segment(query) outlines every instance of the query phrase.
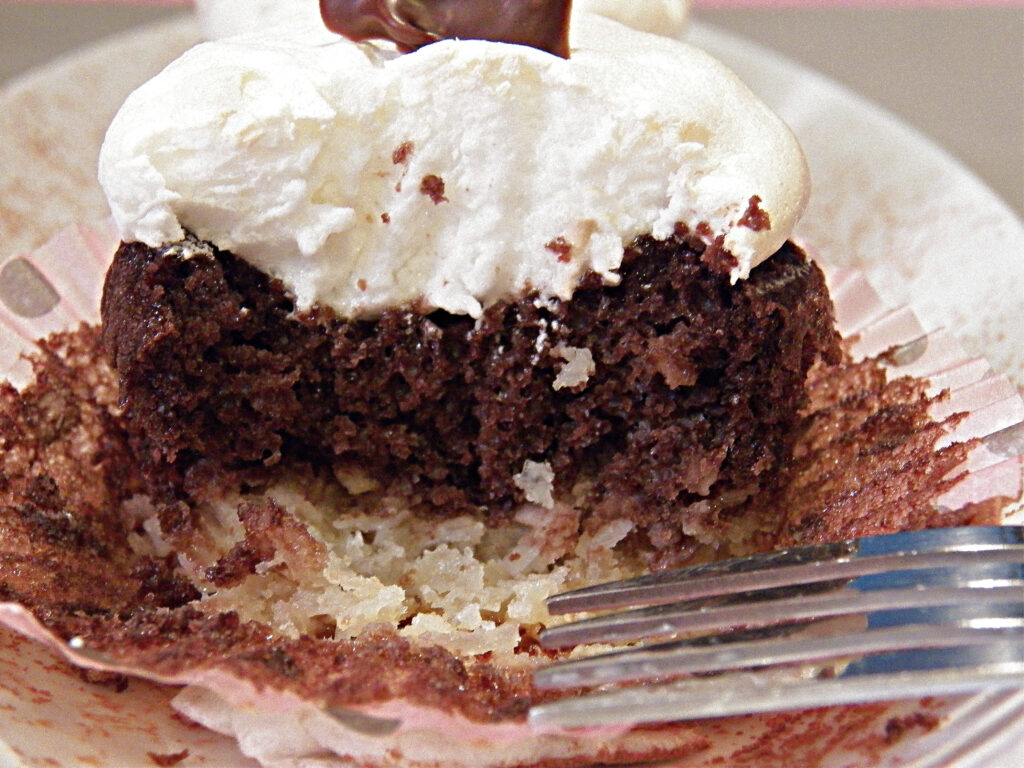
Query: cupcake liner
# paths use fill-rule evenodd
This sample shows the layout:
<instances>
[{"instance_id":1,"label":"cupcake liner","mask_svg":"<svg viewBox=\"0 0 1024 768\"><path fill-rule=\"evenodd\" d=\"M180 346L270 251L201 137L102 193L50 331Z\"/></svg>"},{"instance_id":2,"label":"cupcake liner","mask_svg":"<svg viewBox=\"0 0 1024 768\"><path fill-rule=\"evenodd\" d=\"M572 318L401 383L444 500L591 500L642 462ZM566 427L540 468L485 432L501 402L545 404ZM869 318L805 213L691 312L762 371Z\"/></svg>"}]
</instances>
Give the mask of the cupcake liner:
<instances>
[{"instance_id":1,"label":"cupcake liner","mask_svg":"<svg viewBox=\"0 0 1024 768\"><path fill-rule=\"evenodd\" d=\"M12 614L4 605L3 622L18 629L0 629L0 705L5 713L0 720L0 766L105 766L121 768L168 765L201 766L205 768L257 768L258 764L242 755L234 741L198 725L177 713L170 704L179 689L133 679L126 689L118 691L118 678L89 677L59 660L41 639L21 608Z\"/></svg>"},{"instance_id":2,"label":"cupcake liner","mask_svg":"<svg viewBox=\"0 0 1024 768\"><path fill-rule=\"evenodd\" d=\"M929 394L947 393L930 407L930 414L937 422L950 422L936 445L937 450L953 444L975 442L965 461L954 472L958 477L957 484L938 499L938 506L953 509L999 497L1011 500L1007 516L1019 517L1024 461L1024 398L1006 375L994 372L983 358L970 358L952 333L943 329L927 333L909 307L889 308L861 272L834 269L824 268L836 311L837 328L847 342L850 354L857 360L885 354L884 363L889 380L904 376L927 380Z\"/></svg>"},{"instance_id":3,"label":"cupcake liner","mask_svg":"<svg viewBox=\"0 0 1024 768\"><path fill-rule=\"evenodd\" d=\"M402 743L440 751L453 748L447 733L456 731L476 755L506 756L511 748L528 750L531 740L559 740L569 754L579 739L599 741L596 734L534 733L521 724L476 724L456 716L401 701L343 711L328 711L288 693L270 693L223 669L196 666L167 677L62 641L21 604L0 602L0 688L0 706L6 710L0 738L23 765L37 764L45 757L59 764L130 764L234 766L254 765L242 752L273 766L320 765L324 752L339 754L355 745L366 754L381 754ZM840 331L854 360L878 358L892 383L906 376L926 381L932 419L941 426L933 451L960 444L957 465L947 471L934 504L937 511L957 510L1000 500L1019 516L1024 448L1024 401L1014 384L979 358L968 357L951 331L926 331L908 307L888 307L860 272L827 269ZM111 222L68 228L34 253L17 255L0 268L0 375L19 388L31 381L33 341L51 333L97 322L103 276L118 241ZM828 723L830 735L817 757L855 752L848 764L874 764L886 746L883 740L864 737L899 715L914 716L924 704L917 702L830 709L781 719L772 715L743 718L735 729L716 722L686 724L658 730L656 738L693 746L696 757L680 764L699 765L734 757L747 746ZM935 717L956 717L957 700L935 700L926 705ZM177 691L167 686L187 686L172 705L211 728L201 729L173 712L171 699ZM77 668L99 673L103 686L86 683ZM125 693L115 691L125 674L152 682L133 681ZM641 733L631 743L641 755L645 736ZM293 737L277 741L277 727ZM75 666L58 663L47 649ZM892 472L882 459L879 471Z\"/></svg>"},{"instance_id":4,"label":"cupcake liner","mask_svg":"<svg viewBox=\"0 0 1024 768\"><path fill-rule=\"evenodd\" d=\"M520 724L486 725L400 701L358 710L325 710L313 704L255 689L248 682L215 670L160 678L61 641L22 606L0 603L0 622L14 632L0 629L0 704L6 709L0 735L12 748L12 765L201 766L212 768L342 768L358 764L335 756L358 750L382 755L382 766L397 744L421 748L431 742L441 757L437 765L453 766L452 734L465 746L476 766L503 759L539 734ZM639 733L636 743L638 761L652 745L680 744L693 755L671 762L677 768L718 766L823 765L842 759L845 766L878 766L889 747L889 723L955 721L970 714L959 699L933 699L925 701L893 702L678 724ZM616 733L615 729L596 729L568 735L602 748ZM126 690L116 687L123 674L133 677ZM772 751L772 745L790 744L782 753ZM539 738L559 738L554 733Z\"/></svg>"}]
</instances>

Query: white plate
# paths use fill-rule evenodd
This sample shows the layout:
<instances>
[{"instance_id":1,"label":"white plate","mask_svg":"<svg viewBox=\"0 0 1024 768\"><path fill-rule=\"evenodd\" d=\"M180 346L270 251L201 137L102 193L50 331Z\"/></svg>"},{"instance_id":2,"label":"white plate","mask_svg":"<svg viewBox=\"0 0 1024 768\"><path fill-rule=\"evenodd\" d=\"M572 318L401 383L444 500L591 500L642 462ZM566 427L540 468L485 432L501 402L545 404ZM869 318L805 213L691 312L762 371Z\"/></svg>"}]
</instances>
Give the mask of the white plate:
<instances>
[{"instance_id":1,"label":"white plate","mask_svg":"<svg viewBox=\"0 0 1024 768\"><path fill-rule=\"evenodd\" d=\"M891 304L910 303L929 329L951 327L971 353L985 356L1020 387L1024 384L1024 324L1019 320L1024 294L1024 228L1008 207L950 157L893 118L827 80L755 46L699 25L690 38L728 63L793 125L809 156L815 188L810 209L799 230L799 239L825 262L863 270ZM0 91L0 167L8 171L0 179L0 247L5 255L35 248L68 223L102 219L107 212L94 178L95 155L105 126L127 92L198 37L191 22L176 21L110 41L20 79ZM249 764L228 741L191 729L166 714L166 691L136 683L126 695L76 682L49 654L6 632L0 631L0 765L57 765L151 765L147 752L171 755L187 744L190 755L177 765L240 766ZM898 741L884 761L918 765L1017 765L1024 736L1023 693L965 699L941 710L949 714L942 728ZM121 719L123 729L107 738L95 738L99 710ZM864 764L864 755L831 755L827 763ZM62 691L58 697L45 695L46 689Z\"/></svg>"}]
</instances>

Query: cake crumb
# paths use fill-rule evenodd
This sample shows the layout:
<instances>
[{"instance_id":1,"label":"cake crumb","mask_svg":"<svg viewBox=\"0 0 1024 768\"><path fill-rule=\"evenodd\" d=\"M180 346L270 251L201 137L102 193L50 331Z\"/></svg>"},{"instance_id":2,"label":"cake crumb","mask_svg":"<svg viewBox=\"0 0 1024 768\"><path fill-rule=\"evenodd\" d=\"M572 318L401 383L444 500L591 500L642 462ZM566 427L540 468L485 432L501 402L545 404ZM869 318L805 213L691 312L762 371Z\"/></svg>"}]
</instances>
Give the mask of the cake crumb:
<instances>
[{"instance_id":1,"label":"cake crumb","mask_svg":"<svg viewBox=\"0 0 1024 768\"><path fill-rule=\"evenodd\" d=\"M405 141L392 152L392 163L395 165L406 164L408 161L414 149L414 144L410 141Z\"/></svg>"},{"instance_id":2,"label":"cake crumb","mask_svg":"<svg viewBox=\"0 0 1024 768\"><path fill-rule=\"evenodd\" d=\"M449 200L444 194L445 190L445 184L442 178L434 174L428 174L421 179L420 192L429 197L435 205Z\"/></svg>"},{"instance_id":3,"label":"cake crumb","mask_svg":"<svg viewBox=\"0 0 1024 768\"><path fill-rule=\"evenodd\" d=\"M591 351L587 348L574 347L560 344L554 348L554 352L567 362L559 372L552 385L553 389L557 390L576 387L586 383L596 370L596 366Z\"/></svg>"},{"instance_id":4,"label":"cake crumb","mask_svg":"<svg viewBox=\"0 0 1024 768\"><path fill-rule=\"evenodd\" d=\"M129 679L127 675L120 673L95 669L79 668L77 671L80 678L86 682L97 686L109 688L117 693L122 693L128 689L129 685Z\"/></svg>"},{"instance_id":5,"label":"cake crumb","mask_svg":"<svg viewBox=\"0 0 1024 768\"><path fill-rule=\"evenodd\" d=\"M887 744L893 744L900 740L912 729L918 728L926 732L934 730L939 724L939 718L932 714L920 712L916 712L906 716L891 718L885 725L885 740Z\"/></svg>"},{"instance_id":6,"label":"cake crumb","mask_svg":"<svg viewBox=\"0 0 1024 768\"><path fill-rule=\"evenodd\" d=\"M574 246L563 237L559 236L545 244L545 248L557 255L557 261L560 263L569 263L571 260L571 253Z\"/></svg>"},{"instance_id":7,"label":"cake crumb","mask_svg":"<svg viewBox=\"0 0 1024 768\"><path fill-rule=\"evenodd\" d=\"M513 481L516 486L523 491L527 501L537 504L547 509L552 509L554 505L553 491L554 473L549 463L545 462L537 462L527 459L524 463L522 471L513 476Z\"/></svg>"},{"instance_id":8,"label":"cake crumb","mask_svg":"<svg viewBox=\"0 0 1024 768\"><path fill-rule=\"evenodd\" d=\"M747 209L739 220L738 225L748 228L756 232L771 230L771 222L769 214L760 207L761 199L758 195L753 195L749 200Z\"/></svg>"}]
</instances>

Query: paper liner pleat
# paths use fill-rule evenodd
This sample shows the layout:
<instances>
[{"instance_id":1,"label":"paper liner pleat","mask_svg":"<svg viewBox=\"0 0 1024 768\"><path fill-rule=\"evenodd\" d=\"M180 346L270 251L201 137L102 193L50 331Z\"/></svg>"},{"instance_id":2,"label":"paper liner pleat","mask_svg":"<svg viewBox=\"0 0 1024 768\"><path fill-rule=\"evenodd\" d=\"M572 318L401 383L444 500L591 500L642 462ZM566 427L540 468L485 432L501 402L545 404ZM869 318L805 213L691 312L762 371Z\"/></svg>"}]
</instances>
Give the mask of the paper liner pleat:
<instances>
[{"instance_id":1,"label":"paper liner pleat","mask_svg":"<svg viewBox=\"0 0 1024 768\"><path fill-rule=\"evenodd\" d=\"M52 651L56 637L41 637L38 632L6 611L9 605L0 605L1 624L16 624L23 628L18 633L0 628L0 764L6 768L155 768L159 765L173 765L179 768L259 768L259 764L243 756L234 740L204 728L176 713L171 702L180 689L146 682L135 676L127 690L117 694L109 686L96 684L57 661ZM26 613L21 606L10 606Z\"/></svg>"},{"instance_id":2,"label":"paper liner pleat","mask_svg":"<svg viewBox=\"0 0 1024 768\"><path fill-rule=\"evenodd\" d=\"M75 328L82 323L97 323L99 319L99 306L104 276L118 244L118 238L112 219L88 225L78 225L65 229L31 254L17 254L4 261L0 281L11 266L24 264L29 266L28 272L32 277L26 286L22 280L17 286L0 284L0 375L20 388L30 381L31 369L24 357L35 350L35 340L53 333ZM23 296L25 290L36 292L47 305L46 294L52 291L57 301L43 314L25 313L21 305L32 305L32 297Z\"/></svg>"},{"instance_id":3,"label":"paper liner pleat","mask_svg":"<svg viewBox=\"0 0 1024 768\"><path fill-rule=\"evenodd\" d=\"M635 739L636 757L622 764L638 764L675 741L706 766L729 764L729 757L765 740L806 739L809 733L829 733L829 740L819 748L822 753L842 752L845 764L869 764L850 760L865 743L865 727L884 733L888 722L920 716L921 706L917 701L888 703L859 712L855 706L801 713L787 719L776 714L749 716L736 731L717 723L667 723L652 731L607 727L563 731L531 729L525 722L483 723L470 721L461 716L398 699L349 709L329 709L265 687L258 689L250 682L216 668L161 680L168 683L191 682L174 697L173 708L211 730L181 734L181 723L164 716L151 704L137 710L134 696L124 703L99 704L70 737L62 733L61 746L83 742L62 753L77 756L59 764L50 759L44 764L64 768L82 764L81 754L99 746L101 756L117 753L101 746L124 719L143 732L130 743L146 738L146 745L185 745L181 765L233 768L261 765L271 768L342 768L368 764L391 765L408 764L402 750L431 747L439 758L429 764L460 767L509 764L530 750L530 744L560 742L577 760L546 762L542 764L578 764L580 754L604 758L616 739ZM84 669L146 677L147 671L133 669L87 649L77 649L53 634L26 609L18 605L0 604L0 622L15 626L24 636ZM50 667L48 682L66 691L74 690L75 679ZM936 700L927 707L934 717L955 711L955 703ZM47 698L55 692L32 686L30 696ZM157 764L152 749L144 751L151 761L132 765ZM98 765L127 765L108 758L107 762L86 761ZM363 760L349 761L337 755L364 755ZM210 740L221 733L232 738L221 743ZM232 752L235 738L242 753ZM377 759L367 763L365 755L375 755Z\"/></svg>"},{"instance_id":4,"label":"paper liner pleat","mask_svg":"<svg viewBox=\"0 0 1024 768\"><path fill-rule=\"evenodd\" d=\"M947 383L940 385L938 390L962 386L981 378L990 370L985 359L967 360L965 351L955 336L946 329L939 329L919 339L913 340L892 352L892 368L901 375L920 377L927 376L932 380L946 372L966 368L972 371L954 380L950 378Z\"/></svg>"},{"instance_id":5,"label":"paper liner pleat","mask_svg":"<svg viewBox=\"0 0 1024 768\"><path fill-rule=\"evenodd\" d=\"M862 273L850 270L826 270L830 291L835 308L836 325L843 337L851 337L879 317L885 314L891 309L871 287Z\"/></svg>"},{"instance_id":6,"label":"paper liner pleat","mask_svg":"<svg viewBox=\"0 0 1024 768\"><path fill-rule=\"evenodd\" d=\"M825 270L835 308L837 326L855 360L881 355L888 379L909 376L927 381L931 395L946 394L931 405L930 416L940 423L955 415L936 444L936 450L958 443L976 442L965 461L950 474L958 480L937 502L941 508L954 509L996 498L1019 501L1024 490L1024 447L1015 441L993 439L1024 424L1024 399L1006 375L993 373L986 360L968 357L953 333L944 328L927 333L909 307L889 308L862 274L849 270L829 270Z\"/></svg>"}]
</instances>

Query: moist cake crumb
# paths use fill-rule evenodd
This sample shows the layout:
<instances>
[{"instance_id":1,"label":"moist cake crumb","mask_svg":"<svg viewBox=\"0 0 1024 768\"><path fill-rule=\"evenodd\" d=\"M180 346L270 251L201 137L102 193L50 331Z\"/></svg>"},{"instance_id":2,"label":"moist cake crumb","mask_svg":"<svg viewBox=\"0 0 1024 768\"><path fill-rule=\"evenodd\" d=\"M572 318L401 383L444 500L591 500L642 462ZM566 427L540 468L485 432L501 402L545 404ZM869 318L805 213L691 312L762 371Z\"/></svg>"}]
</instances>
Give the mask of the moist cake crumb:
<instances>
[{"instance_id":1,"label":"moist cake crumb","mask_svg":"<svg viewBox=\"0 0 1024 768\"><path fill-rule=\"evenodd\" d=\"M557 255L558 261L562 263L568 263L571 259L572 244L563 237L559 236L553 240L546 243L545 247Z\"/></svg>"}]
</instances>

